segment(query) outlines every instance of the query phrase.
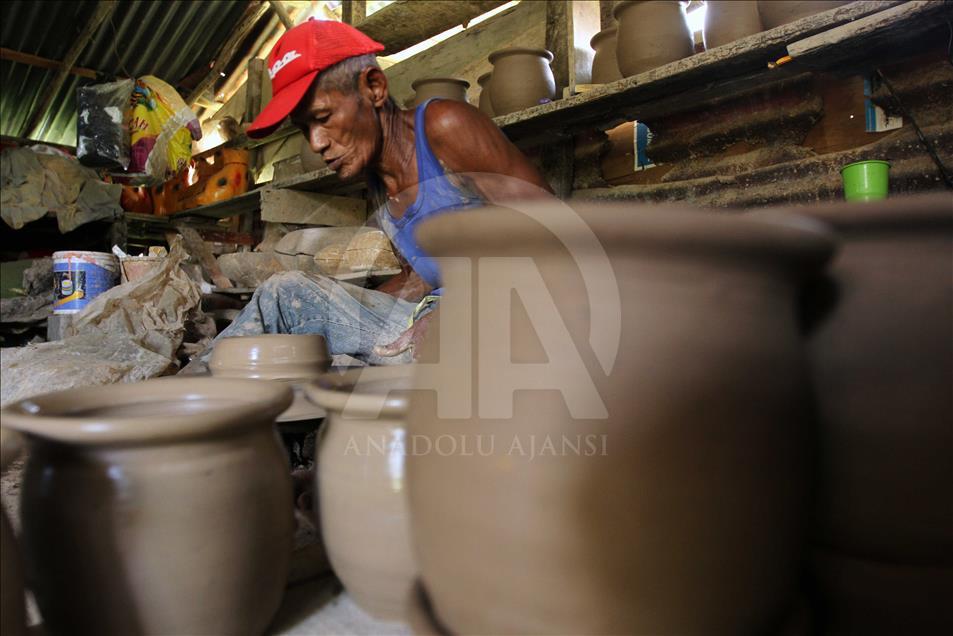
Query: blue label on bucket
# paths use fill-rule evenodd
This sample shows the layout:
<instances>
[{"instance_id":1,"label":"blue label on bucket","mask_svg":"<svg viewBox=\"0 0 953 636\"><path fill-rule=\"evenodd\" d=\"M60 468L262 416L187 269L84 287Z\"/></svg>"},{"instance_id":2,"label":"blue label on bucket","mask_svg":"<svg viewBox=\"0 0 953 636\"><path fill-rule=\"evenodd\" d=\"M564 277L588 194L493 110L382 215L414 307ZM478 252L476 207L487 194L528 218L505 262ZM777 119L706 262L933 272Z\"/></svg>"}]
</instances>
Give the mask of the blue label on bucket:
<instances>
[{"instance_id":1,"label":"blue label on bucket","mask_svg":"<svg viewBox=\"0 0 953 636\"><path fill-rule=\"evenodd\" d=\"M86 307L92 299L111 288L115 285L117 276L115 272L95 264L83 261L73 260L69 262L55 262L53 267L54 285L54 313L77 313Z\"/></svg>"}]
</instances>

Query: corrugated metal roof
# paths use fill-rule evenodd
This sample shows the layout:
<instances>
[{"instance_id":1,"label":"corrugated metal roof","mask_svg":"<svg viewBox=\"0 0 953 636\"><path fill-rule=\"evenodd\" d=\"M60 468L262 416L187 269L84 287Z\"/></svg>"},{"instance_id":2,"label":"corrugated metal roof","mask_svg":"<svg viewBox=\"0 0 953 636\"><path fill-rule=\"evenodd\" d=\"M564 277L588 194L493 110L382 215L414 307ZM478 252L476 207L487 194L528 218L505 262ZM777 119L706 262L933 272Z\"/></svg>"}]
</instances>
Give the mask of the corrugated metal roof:
<instances>
[{"instance_id":1,"label":"corrugated metal roof","mask_svg":"<svg viewBox=\"0 0 953 636\"><path fill-rule=\"evenodd\" d=\"M111 76L155 75L173 85L202 67L206 68L245 11L248 1L226 0L159 1L135 0L121 2L79 56L76 66L89 68ZM98 2L61 0L15 0L0 3L0 46L17 51L61 61L94 11ZM0 59L0 135L16 135L39 101L45 88L55 77L56 71ZM75 93L78 86L91 84L95 81L70 74L32 138L53 143L75 145L76 125Z\"/></svg>"}]
</instances>

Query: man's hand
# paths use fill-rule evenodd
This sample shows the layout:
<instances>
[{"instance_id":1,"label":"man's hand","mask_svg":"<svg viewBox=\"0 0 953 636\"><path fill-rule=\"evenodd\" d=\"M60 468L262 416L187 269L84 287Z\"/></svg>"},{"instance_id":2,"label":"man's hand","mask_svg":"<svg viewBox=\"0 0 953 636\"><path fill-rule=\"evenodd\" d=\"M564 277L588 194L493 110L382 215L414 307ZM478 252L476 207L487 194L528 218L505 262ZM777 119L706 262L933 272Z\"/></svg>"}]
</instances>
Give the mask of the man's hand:
<instances>
[{"instance_id":1,"label":"man's hand","mask_svg":"<svg viewBox=\"0 0 953 636\"><path fill-rule=\"evenodd\" d=\"M413 356L416 361L417 357L417 346L422 342L434 313L430 312L416 320L412 326L401 334L394 342L386 345L379 345L374 347L374 353L382 357L391 357L399 355L408 350L413 351Z\"/></svg>"}]
</instances>

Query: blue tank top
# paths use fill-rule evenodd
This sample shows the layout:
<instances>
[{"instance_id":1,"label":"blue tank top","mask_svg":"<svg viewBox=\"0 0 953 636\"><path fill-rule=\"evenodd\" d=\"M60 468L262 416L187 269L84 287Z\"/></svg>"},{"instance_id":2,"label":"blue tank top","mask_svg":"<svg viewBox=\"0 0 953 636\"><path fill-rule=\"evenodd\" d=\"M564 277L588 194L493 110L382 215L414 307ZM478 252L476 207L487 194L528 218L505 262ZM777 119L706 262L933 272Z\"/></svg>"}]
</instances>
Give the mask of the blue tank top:
<instances>
[{"instance_id":1,"label":"blue tank top","mask_svg":"<svg viewBox=\"0 0 953 636\"><path fill-rule=\"evenodd\" d=\"M381 227L407 262L422 279L435 289L430 295L439 295L441 284L438 268L435 261L427 255L417 243L414 234L419 223L437 214L481 206L483 202L482 198L451 183L431 148L426 136L424 115L427 107L435 97L417 107L415 113L415 146L418 175L418 190L416 199L401 218L395 219L390 213L386 202L380 209L378 215Z\"/></svg>"}]
</instances>

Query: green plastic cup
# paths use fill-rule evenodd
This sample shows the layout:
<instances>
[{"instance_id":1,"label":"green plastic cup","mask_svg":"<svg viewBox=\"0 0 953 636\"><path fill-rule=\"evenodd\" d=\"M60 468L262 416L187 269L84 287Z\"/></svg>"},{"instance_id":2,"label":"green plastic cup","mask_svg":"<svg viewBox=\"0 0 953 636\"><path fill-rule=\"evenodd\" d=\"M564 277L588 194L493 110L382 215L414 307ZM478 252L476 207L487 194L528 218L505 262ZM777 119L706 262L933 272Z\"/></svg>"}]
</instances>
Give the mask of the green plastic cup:
<instances>
[{"instance_id":1,"label":"green plastic cup","mask_svg":"<svg viewBox=\"0 0 953 636\"><path fill-rule=\"evenodd\" d=\"M841 170L844 188L845 200L850 201L873 201L886 199L888 194L888 177L890 164L886 161L876 160L865 160L846 165Z\"/></svg>"}]
</instances>

